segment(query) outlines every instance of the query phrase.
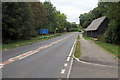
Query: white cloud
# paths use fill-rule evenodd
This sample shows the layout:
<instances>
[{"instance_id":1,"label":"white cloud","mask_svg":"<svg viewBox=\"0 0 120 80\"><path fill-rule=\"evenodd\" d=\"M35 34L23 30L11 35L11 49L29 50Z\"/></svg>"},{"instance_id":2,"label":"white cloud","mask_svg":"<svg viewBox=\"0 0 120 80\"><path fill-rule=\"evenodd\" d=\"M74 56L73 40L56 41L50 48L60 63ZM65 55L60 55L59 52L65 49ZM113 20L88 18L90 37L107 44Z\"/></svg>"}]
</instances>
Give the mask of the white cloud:
<instances>
[{"instance_id":1,"label":"white cloud","mask_svg":"<svg viewBox=\"0 0 120 80\"><path fill-rule=\"evenodd\" d=\"M93 8L97 7L98 1L99 0L51 0L51 1L56 8L58 10L59 10L66 15L67 15L67 20L71 22L74 22L79 23L79 18L80 14L86 13L93 9ZM46 0L41 0L39 1L43 2Z\"/></svg>"}]
</instances>

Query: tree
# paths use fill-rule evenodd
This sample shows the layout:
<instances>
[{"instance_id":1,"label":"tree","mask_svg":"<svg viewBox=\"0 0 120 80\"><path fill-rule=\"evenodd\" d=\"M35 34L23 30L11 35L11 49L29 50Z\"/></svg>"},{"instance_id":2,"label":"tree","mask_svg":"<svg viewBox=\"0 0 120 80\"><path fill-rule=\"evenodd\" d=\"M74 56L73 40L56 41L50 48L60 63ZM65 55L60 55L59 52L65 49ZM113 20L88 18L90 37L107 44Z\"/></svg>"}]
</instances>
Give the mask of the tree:
<instances>
[{"instance_id":1,"label":"tree","mask_svg":"<svg viewBox=\"0 0 120 80\"><path fill-rule=\"evenodd\" d=\"M3 42L7 40L23 39L27 38L33 35L34 28L32 26L32 14L29 4L27 3L13 2L15 3L11 2L6 2L2 4L2 15L3 13L2 22L2 32L3 32L2 36Z\"/></svg>"},{"instance_id":2,"label":"tree","mask_svg":"<svg viewBox=\"0 0 120 80\"><path fill-rule=\"evenodd\" d=\"M83 28L84 27L88 26L90 22L94 19L98 18L102 16L106 16L107 18L108 20L109 18L110 23L108 24L108 28L103 36L102 36L104 41L107 42L111 43L120 44L119 40L120 42L120 36L119 38L120 33L120 29L119 25L120 27L120 21L119 23L120 19L120 2L111 2L113 3L109 2L105 3L107 2L99 2L98 5L99 6L95 8L91 11L89 13L81 14L79 18L80 18L80 24Z\"/></svg>"},{"instance_id":3,"label":"tree","mask_svg":"<svg viewBox=\"0 0 120 80\"><path fill-rule=\"evenodd\" d=\"M45 8L48 15L48 17L47 15L48 21L49 30L52 34L56 29L57 28L58 29L57 32L63 32L64 30L65 25L66 26L67 19L66 21L67 18L65 14L61 13L61 12L56 10L56 6L55 8L52 3L48 1L46 1L43 3Z\"/></svg>"},{"instance_id":4,"label":"tree","mask_svg":"<svg viewBox=\"0 0 120 80\"><path fill-rule=\"evenodd\" d=\"M47 13L42 3L38 2L31 2L29 3L32 10L33 16L33 22L32 23L36 31L37 33L39 29L43 28L47 28L47 25L46 25L48 22Z\"/></svg>"},{"instance_id":5,"label":"tree","mask_svg":"<svg viewBox=\"0 0 120 80\"><path fill-rule=\"evenodd\" d=\"M115 43L120 45L119 40L120 42L120 36L119 38L120 32L120 26L119 28L120 24L119 22L120 20L120 2L115 2L111 3L107 3L106 8L107 8L106 15L109 19L110 21L108 29L106 32L106 34L104 34L104 39L106 42L110 41L110 43Z\"/></svg>"},{"instance_id":6,"label":"tree","mask_svg":"<svg viewBox=\"0 0 120 80\"><path fill-rule=\"evenodd\" d=\"M48 15L47 14L48 21L48 25L47 25L50 32L53 33L55 29L55 21L56 23L55 19L55 15L56 9L51 2L45 1L43 4Z\"/></svg>"}]
</instances>

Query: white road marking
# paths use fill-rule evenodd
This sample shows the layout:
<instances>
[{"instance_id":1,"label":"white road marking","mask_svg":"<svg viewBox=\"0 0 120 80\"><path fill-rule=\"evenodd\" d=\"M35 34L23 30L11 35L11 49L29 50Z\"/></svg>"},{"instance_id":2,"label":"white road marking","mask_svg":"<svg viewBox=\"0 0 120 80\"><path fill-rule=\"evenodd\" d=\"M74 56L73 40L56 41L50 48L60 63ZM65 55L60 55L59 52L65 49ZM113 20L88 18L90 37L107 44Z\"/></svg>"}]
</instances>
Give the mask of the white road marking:
<instances>
[{"instance_id":1,"label":"white road marking","mask_svg":"<svg viewBox=\"0 0 120 80\"><path fill-rule=\"evenodd\" d=\"M9 61L15 61L13 59L9 59Z\"/></svg>"},{"instance_id":2,"label":"white road marking","mask_svg":"<svg viewBox=\"0 0 120 80\"><path fill-rule=\"evenodd\" d=\"M72 54L75 44L76 41L75 41L72 47L70 52L69 57L73 55Z\"/></svg>"},{"instance_id":3,"label":"white road marking","mask_svg":"<svg viewBox=\"0 0 120 80\"><path fill-rule=\"evenodd\" d=\"M3 66L5 64L0 64L0 66Z\"/></svg>"},{"instance_id":4,"label":"white road marking","mask_svg":"<svg viewBox=\"0 0 120 80\"><path fill-rule=\"evenodd\" d=\"M72 57L70 66L67 76L68 79L70 76L71 71L73 62L73 58ZM72 56L73 50L74 52L74 47L76 42L76 38L71 49L69 56Z\"/></svg>"},{"instance_id":5,"label":"white road marking","mask_svg":"<svg viewBox=\"0 0 120 80\"><path fill-rule=\"evenodd\" d=\"M4 67L5 66L0 66L0 69Z\"/></svg>"},{"instance_id":6,"label":"white road marking","mask_svg":"<svg viewBox=\"0 0 120 80\"><path fill-rule=\"evenodd\" d=\"M105 65L93 63L91 63L79 60L77 57L76 59L74 55L72 56L79 62L84 64L88 64L93 65L105 67L112 67L114 66Z\"/></svg>"},{"instance_id":7,"label":"white road marking","mask_svg":"<svg viewBox=\"0 0 120 80\"><path fill-rule=\"evenodd\" d=\"M24 56L26 57L20 57L19 60L21 60L29 56Z\"/></svg>"},{"instance_id":8,"label":"white road marking","mask_svg":"<svg viewBox=\"0 0 120 80\"><path fill-rule=\"evenodd\" d=\"M65 68L68 64L66 63L64 64Z\"/></svg>"},{"instance_id":9,"label":"white road marking","mask_svg":"<svg viewBox=\"0 0 120 80\"><path fill-rule=\"evenodd\" d=\"M4 66L4 64L0 64L0 68L3 68Z\"/></svg>"},{"instance_id":10,"label":"white road marking","mask_svg":"<svg viewBox=\"0 0 120 80\"><path fill-rule=\"evenodd\" d=\"M71 71L73 62L73 58L72 57L70 66L67 77L68 79L70 76Z\"/></svg>"},{"instance_id":11,"label":"white road marking","mask_svg":"<svg viewBox=\"0 0 120 80\"><path fill-rule=\"evenodd\" d=\"M67 62L70 61L70 57L68 57L67 60Z\"/></svg>"},{"instance_id":12,"label":"white road marking","mask_svg":"<svg viewBox=\"0 0 120 80\"><path fill-rule=\"evenodd\" d=\"M67 61L69 61L71 56L72 56L73 51L76 41L76 40L75 38L75 42L74 42L69 55L67 59Z\"/></svg>"},{"instance_id":13,"label":"white road marking","mask_svg":"<svg viewBox=\"0 0 120 80\"><path fill-rule=\"evenodd\" d=\"M65 69L62 69L61 72L61 74L64 74L65 73Z\"/></svg>"}]
</instances>

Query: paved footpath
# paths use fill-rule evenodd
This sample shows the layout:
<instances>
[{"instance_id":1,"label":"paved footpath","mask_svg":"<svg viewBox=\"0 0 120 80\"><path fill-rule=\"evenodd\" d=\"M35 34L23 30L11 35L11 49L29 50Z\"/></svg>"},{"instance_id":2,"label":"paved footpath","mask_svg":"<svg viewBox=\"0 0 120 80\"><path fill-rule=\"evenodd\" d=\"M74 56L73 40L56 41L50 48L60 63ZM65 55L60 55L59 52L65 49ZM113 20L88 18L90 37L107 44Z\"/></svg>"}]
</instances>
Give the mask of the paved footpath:
<instances>
[{"instance_id":1,"label":"paved footpath","mask_svg":"<svg viewBox=\"0 0 120 80\"><path fill-rule=\"evenodd\" d=\"M93 42L89 40L85 40L82 36L82 34L80 34L81 50L81 54L82 52L81 58L78 60L74 59L73 64L73 65L70 77L73 78L118 78L118 60L109 53Z\"/></svg>"}]
</instances>

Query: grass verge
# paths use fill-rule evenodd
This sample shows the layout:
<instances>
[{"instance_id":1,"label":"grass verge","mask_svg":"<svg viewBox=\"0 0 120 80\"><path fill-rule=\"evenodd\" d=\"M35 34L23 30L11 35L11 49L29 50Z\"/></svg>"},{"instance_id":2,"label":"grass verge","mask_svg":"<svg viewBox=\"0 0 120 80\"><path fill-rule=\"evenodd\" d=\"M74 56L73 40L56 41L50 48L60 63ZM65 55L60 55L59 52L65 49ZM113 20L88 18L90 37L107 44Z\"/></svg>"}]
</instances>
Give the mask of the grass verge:
<instances>
[{"instance_id":1,"label":"grass verge","mask_svg":"<svg viewBox=\"0 0 120 80\"><path fill-rule=\"evenodd\" d=\"M81 53L80 48L80 40L79 42L80 38L79 35L77 38L75 50L74 55L76 58L80 58Z\"/></svg>"},{"instance_id":2,"label":"grass verge","mask_svg":"<svg viewBox=\"0 0 120 80\"><path fill-rule=\"evenodd\" d=\"M39 35L36 37L31 38L28 40L23 40L15 41L11 43L7 44L2 44L2 50L12 49L13 48L25 45L31 44L36 42L45 40L50 39L54 37L60 36L66 33L57 33L56 35L52 34L44 35Z\"/></svg>"},{"instance_id":3,"label":"grass verge","mask_svg":"<svg viewBox=\"0 0 120 80\"><path fill-rule=\"evenodd\" d=\"M92 40L93 41L107 51L119 59L120 59L120 53L119 52L120 46L108 43L101 41L97 41L91 38L84 35L83 36L84 38L88 40Z\"/></svg>"}]
</instances>

